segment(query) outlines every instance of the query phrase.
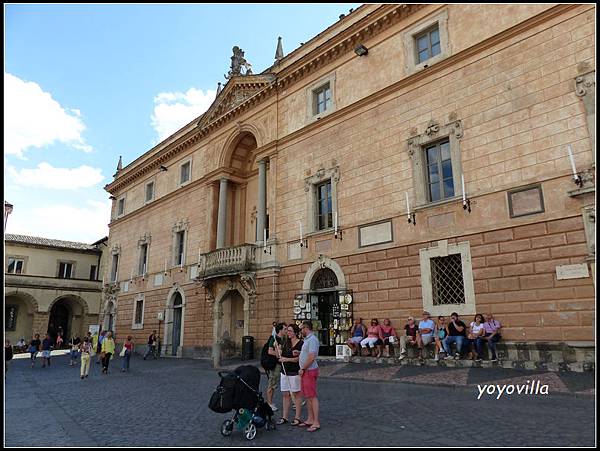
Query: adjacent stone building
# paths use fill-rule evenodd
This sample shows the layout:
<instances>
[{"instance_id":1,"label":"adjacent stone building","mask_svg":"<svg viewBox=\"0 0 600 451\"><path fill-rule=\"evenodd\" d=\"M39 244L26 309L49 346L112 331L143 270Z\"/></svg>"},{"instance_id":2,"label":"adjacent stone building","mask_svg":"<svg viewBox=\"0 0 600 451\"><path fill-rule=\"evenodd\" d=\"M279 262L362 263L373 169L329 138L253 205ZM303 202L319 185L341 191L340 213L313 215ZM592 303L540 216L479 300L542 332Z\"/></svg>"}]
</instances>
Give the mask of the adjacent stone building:
<instances>
[{"instance_id":1,"label":"adjacent stone building","mask_svg":"<svg viewBox=\"0 0 600 451\"><path fill-rule=\"evenodd\" d=\"M107 238L90 245L83 243L12 234L5 234L5 336L14 344L22 337L28 342L36 332L43 337L47 332L55 339L61 328L67 340L74 335L84 336L90 325L98 325L102 294L102 286L98 277L104 270L103 250L106 246Z\"/></svg>"},{"instance_id":2,"label":"adjacent stone building","mask_svg":"<svg viewBox=\"0 0 600 451\"><path fill-rule=\"evenodd\" d=\"M577 351L594 344L595 200L595 5L469 5L374 4L361 6L285 57L279 46L275 64L259 74L250 73L242 50L235 47L227 82L207 112L123 168L120 162L115 178L105 189L114 197L110 230L104 308L116 317L116 332L133 334L142 345L153 328L159 331L164 353L176 356L211 356L217 361L225 350L239 351L242 335L255 336L259 347L270 333L273 320L312 320L323 345L322 352L332 354L346 337L353 317L389 319L398 327L425 308L435 316L457 312L469 322L475 313L492 312L504 325L504 341L519 350L564 350L565 359L588 359Z\"/></svg>"}]
</instances>

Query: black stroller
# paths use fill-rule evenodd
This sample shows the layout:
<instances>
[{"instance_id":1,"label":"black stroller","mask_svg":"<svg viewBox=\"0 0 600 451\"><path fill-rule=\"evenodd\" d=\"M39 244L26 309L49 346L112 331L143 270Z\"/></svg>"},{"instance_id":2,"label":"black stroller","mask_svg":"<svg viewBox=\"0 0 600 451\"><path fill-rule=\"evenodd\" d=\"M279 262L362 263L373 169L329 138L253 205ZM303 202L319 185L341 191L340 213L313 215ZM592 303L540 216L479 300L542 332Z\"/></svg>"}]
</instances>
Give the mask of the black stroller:
<instances>
[{"instance_id":1,"label":"black stroller","mask_svg":"<svg viewBox=\"0 0 600 451\"><path fill-rule=\"evenodd\" d=\"M250 365L245 365L237 368L233 371L222 371L218 373L221 378L220 383L209 401L209 408L218 413L225 413L235 410L233 418L224 421L221 428L222 435L229 436L232 432L235 426L242 431L247 440L253 440L256 435L257 429L264 427L268 431L276 428L271 407L265 402L259 389L260 385L260 372L258 368Z\"/></svg>"}]
</instances>

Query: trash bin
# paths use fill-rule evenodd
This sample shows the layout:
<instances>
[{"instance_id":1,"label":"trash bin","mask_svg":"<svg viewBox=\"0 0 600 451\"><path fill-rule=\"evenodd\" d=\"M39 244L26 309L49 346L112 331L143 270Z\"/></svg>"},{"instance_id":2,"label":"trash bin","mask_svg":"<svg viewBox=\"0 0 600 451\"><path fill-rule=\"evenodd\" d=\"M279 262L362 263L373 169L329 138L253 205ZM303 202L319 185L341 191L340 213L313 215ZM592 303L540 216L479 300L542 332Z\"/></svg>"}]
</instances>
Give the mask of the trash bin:
<instances>
[{"instance_id":1,"label":"trash bin","mask_svg":"<svg viewBox=\"0 0 600 451\"><path fill-rule=\"evenodd\" d=\"M254 359L254 337L250 336L243 336L242 339L242 360L250 360Z\"/></svg>"}]
</instances>

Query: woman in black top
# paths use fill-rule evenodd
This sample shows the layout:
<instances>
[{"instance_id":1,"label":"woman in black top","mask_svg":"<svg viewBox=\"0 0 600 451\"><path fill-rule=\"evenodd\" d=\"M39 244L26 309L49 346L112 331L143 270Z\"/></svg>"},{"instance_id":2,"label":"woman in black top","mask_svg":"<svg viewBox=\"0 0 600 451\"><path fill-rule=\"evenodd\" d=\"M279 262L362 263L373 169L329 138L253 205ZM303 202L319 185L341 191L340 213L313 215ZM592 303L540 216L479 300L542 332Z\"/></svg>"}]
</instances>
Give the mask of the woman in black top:
<instances>
[{"instance_id":1,"label":"woman in black top","mask_svg":"<svg viewBox=\"0 0 600 451\"><path fill-rule=\"evenodd\" d=\"M299 337L300 330L296 324L291 324L286 328L288 340L285 341L282 350L282 356L279 360L282 364L282 371L280 377L280 385L283 397L283 410L282 417L277 424L283 424L288 422L288 417L292 395L296 412L295 418L290 425L298 425L301 421L301 386L300 377L298 374L300 368L298 361L303 342Z\"/></svg>"},{"instance_id":2,"label":"woman in black top","mask_svg":"<svg viewBox=\"0 0 600 451\"><path fill-rule=\"evenodd\" d=\"M41 343L40 336L39 334L35 334L34 338L30 343L29 350L28 350L31 355L31 366L33 369L35 362L36 356L40 349Z\"/></svg>"}]
</instances>

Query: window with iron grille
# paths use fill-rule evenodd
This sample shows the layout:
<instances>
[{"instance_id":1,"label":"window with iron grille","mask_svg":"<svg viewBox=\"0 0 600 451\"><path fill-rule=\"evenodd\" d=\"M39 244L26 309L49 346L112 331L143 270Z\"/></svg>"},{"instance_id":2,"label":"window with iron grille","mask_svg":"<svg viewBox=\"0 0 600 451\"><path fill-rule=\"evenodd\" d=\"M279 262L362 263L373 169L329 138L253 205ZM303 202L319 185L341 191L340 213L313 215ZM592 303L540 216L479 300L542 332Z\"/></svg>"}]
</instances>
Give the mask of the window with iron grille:
<instances>
[{"instance_id":1,"label":"window with iron grille","mask_svg":"<svg viewBox=\"0 0 600 451\"><path fill-rule=\"evenodd\" d=\"M177 232L176 239L176 243L177 249L175 265L183 265L184 259L184 255L185 235L185 231L179 231L181 232Z\"/></svg>"},{"instance_id":2,"label":"window with iron grille","mask_svg":"<svg viewBox=\"0 0 600 451\"><path fill-rule=\"evenodd\" d=\"M113 282L117 282L118 268L119 254L114 254L112 257L111 272L110 281Z\"/></svg>"},{"instance_id":3,"label":"window with iron grille","mask_svg":"<svg viewBox=\"0 0 600 451\"><path fill-rule=\"evenodd\" d=\"M142 275L142 276L146 274L148 257L148 245L147 243L140 246L140 256L138 270L138 275Z\"/></svg>"},{"instance_id":4,"label":"window with iron grille","mask_svg":"<svg viewBox=\"0 0 600 451\"><path fill-rule=\"evenodd\" d=\"M440 53L441 51L439 26L436 22L435 26L424 32L416 36L415 35L417 59L417 63L420 63Z\"/></svg>"},{"instance_id":5,"label":"window with iron grille","mask_svg":"<svg viewBox=\"0 0 600 451\"><path fill-rule=\"evenodd\" d=\"M16 329L17 321L18 305L7 305L5 308L5 331L15 331Z\"/></svg>"},{"instance_id":6,"label":"window with iron grille","mask_svg":"<svg viewBox=\"0 0 600 451\"><path fill-rule=\"evenodd\" d=\"M462 263L461 254L452 254L445 257L430 258L431 271L433 306L444 305L465 304L465 293L462 268Z\"/></svg>"},{"instance_id":7,"label":"window with iron grille","mask_svg":"<svg viewBox=\"0 0 600 451\"><path fill-rule=\"evenodd\" d=\"M453 197L455 196L453 177L452 163L449 140L445 140L425 147L425 157L427 180L428 201L433 202Z\"/></svg>"},{"instance_id":8,"label":"window with iron grille","mask_svg":"<svg viewBox=\"0 0 600 451\"><path fill-rule=\"evenodd\" d=\"M333 227L333 218L331 184L331 180L316 186L317 194L317 200L318 230L324 230Z\"/></svg>"}]
</instances>

